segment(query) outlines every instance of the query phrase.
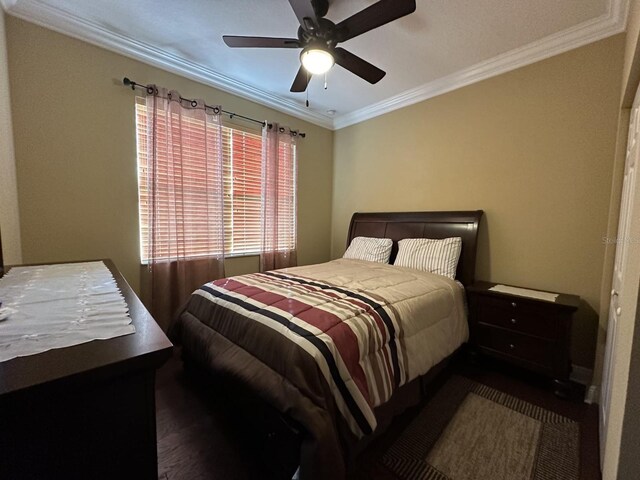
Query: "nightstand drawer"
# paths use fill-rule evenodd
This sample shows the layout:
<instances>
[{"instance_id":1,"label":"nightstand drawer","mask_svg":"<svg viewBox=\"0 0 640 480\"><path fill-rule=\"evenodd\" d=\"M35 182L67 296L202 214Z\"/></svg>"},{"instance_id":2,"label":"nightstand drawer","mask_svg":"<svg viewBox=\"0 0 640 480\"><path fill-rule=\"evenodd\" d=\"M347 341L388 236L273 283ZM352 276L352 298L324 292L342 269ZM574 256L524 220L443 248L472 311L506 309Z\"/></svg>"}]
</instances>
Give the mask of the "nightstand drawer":
<instances>
[{"instance_id":1,"label":"nightstand drawer","mask_svg":"<svg viewBox=\"0 0 640 480\"><path fill-rule=\"evenodd\" d=\"M525 333L553 340L557 338L557 329L558 321L555 310L538 304L531 304L514 299L484 296L478 299L477 310L477 321L482 324L496 325L517 332Z\"/></svg>"},{"instance_id":2,"label":"nightstand drawer","mask_svg":"<svg viewBox=\"0 0 640 480\"><path fill-rule=\"evenodd\" d=\"M478 347L484 347L503 354L533 363L547 369L552 369L554 360L554 348L557 343L491 326L479 325L476 331L477 336L476 340Z\"/></svg>"}]
</instances>

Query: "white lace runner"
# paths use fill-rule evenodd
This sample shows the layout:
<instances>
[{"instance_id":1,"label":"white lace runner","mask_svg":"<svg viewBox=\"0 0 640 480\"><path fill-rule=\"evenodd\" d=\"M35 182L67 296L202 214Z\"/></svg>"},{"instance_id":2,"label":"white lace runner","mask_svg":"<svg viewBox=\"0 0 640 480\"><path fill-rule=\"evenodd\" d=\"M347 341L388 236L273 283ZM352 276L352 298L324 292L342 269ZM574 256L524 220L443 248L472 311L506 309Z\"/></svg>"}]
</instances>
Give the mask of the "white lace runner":
<instances>
[{"instance_id":1,"label":"white lace runner","mask_svg":"<svg viewBox=\"0 0 640 480\"><path fill-rule=\"evenodd\" d=\"M7 319L0 322L0 362L17 357L37 354L51 349L67 347L99 339L106 339L134 333L135 329L128 312L128 308L112 274L102 261L81 263L23 267L13 267L0 281L0 299L2 306L9 314Z\"/></svg>"}]
</instances>

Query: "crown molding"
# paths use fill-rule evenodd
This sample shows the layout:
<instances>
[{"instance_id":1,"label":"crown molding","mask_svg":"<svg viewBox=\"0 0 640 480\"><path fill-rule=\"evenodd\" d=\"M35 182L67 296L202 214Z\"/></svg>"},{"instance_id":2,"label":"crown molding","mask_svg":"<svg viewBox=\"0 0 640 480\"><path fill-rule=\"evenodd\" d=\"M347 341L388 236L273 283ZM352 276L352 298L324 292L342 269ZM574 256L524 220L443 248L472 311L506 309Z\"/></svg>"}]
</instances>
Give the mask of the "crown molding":
<instances>
[{"instance_id":1,"label":"crown molding","mask_svg":"<svg viewBox=\"0 0 640 480\"><path fill-rule=\"evenodd\" d=\"M6 11L7 11L13 7L17 2L19 0L0 0L0 6Z\"/></svg>"},{"instance_id":2,"label":"crown molding","mask_svg":"<svg viewBox=\"0 0 640 480\"><path fill-rule=\"evenodd\" d=\"M610 0L607 13L601 16L495 57L454 73L427 83L366 107L335 117L333 124L335 130L343 128L428 99L516 69L588 44L622 32L626 29L628 6L629 0Z\"/></svg>"},{"instance_id":3,"label":"crown molding","mask_svg":"<svg viewBox=\"0 0 640 480\"><path fill-rule=\"evenodd\" d=\"M185 59L171 53L124 35L110 31L98 24L81 18L63 10L34 0L0 0L5 10L11 15L47 28L137 60L142 62L236 95L328 129L333 129L332 118L313 111L288 99L273 94L230 78L200 64Z\"/></svg>"},{"instance_id":4,"label":"crown molding","mask_svg":"<svg viewBox=\"0 0 640 480\"><path fill-rule=\"evenodd\" d=\"M110 31L98 24L88 21L63 10L34 0L0 0L0 5L11 15L159 68L239 96L325 128L337 130L390 112L539 61L625 31L629 0L609 0L608 11L601 16L464 69L363 108L333 118L308 109L288 99L235 80L204 66L121 34Z\"/></svg>"}]
</instances>

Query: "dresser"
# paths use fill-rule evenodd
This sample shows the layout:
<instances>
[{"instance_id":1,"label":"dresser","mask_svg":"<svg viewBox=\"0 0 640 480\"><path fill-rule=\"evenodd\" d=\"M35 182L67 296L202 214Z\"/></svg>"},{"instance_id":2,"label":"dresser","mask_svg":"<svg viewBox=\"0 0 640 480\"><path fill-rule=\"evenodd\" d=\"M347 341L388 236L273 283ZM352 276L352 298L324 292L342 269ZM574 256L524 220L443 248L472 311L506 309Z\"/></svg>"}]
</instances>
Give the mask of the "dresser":
<instances>
[{"instance_id":1,"label":"dresser","mask_svg":"<svg viewBox=\"0 0 640 480\"><path fill-rule=\"evenodd\" d=\"M576 295L559 294L554 302L489 290L497 284L486 282L477 282L467 288L469 307L470 343L474 350L548 376L554 379L557 395L565 396L569 385L569 376L571 372L571 360L570 355L572 319L581 299Z\"/></svg>"},{"instance_id":2,"label":"dresser","mask_svg":"<svg viewBox=\"0 0 640 480\"><path fill-rule=\"evenodd\" d=\"M128 307L136 333L105 340L96 340L70 347L50 350L42 353L0 362L0 479L157 479L157 457L155 407L155 372L171 355L172 345L111 261L103 260L114 277Z\"/></svg>"}]
</instances>

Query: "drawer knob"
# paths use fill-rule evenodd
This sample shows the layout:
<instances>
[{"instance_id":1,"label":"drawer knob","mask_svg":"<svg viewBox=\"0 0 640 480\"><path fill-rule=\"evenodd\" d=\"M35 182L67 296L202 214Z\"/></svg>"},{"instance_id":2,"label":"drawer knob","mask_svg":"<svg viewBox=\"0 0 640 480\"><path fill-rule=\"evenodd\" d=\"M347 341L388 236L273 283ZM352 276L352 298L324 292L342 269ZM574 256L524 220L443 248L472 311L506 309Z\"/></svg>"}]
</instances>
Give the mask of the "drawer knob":
<instances>
[{"instance_id":1,"label":"drawer knob","mask_svg":"<svg viewBox=\"0 0 640 480\"><path fill-rule=\"evenodd\" d=\"M515 346L514 344L510 344L509 347L509 348L513 350L514 348L515 350Z\"/></svg>"},{"instance_id":2,"label":"drawer knob","mask_svg":"<svg viewBox=\"0 0 640 480\"><path fill-rule=\"evenodd\" d=\"M517 322L518 321L514 318L512 318L511 321L512 324L516 324Z\"/></svg>"},{"instance_id":3,"label":"drawer knob","mask_svg":"<svg viewBox=\"0 0 640 480\"><path fill-rule=\"evenodd\" d=\"M516 308L517 306L516 302L512 302L511 305L513 308Z\"/></svg>"}]
</instances>

